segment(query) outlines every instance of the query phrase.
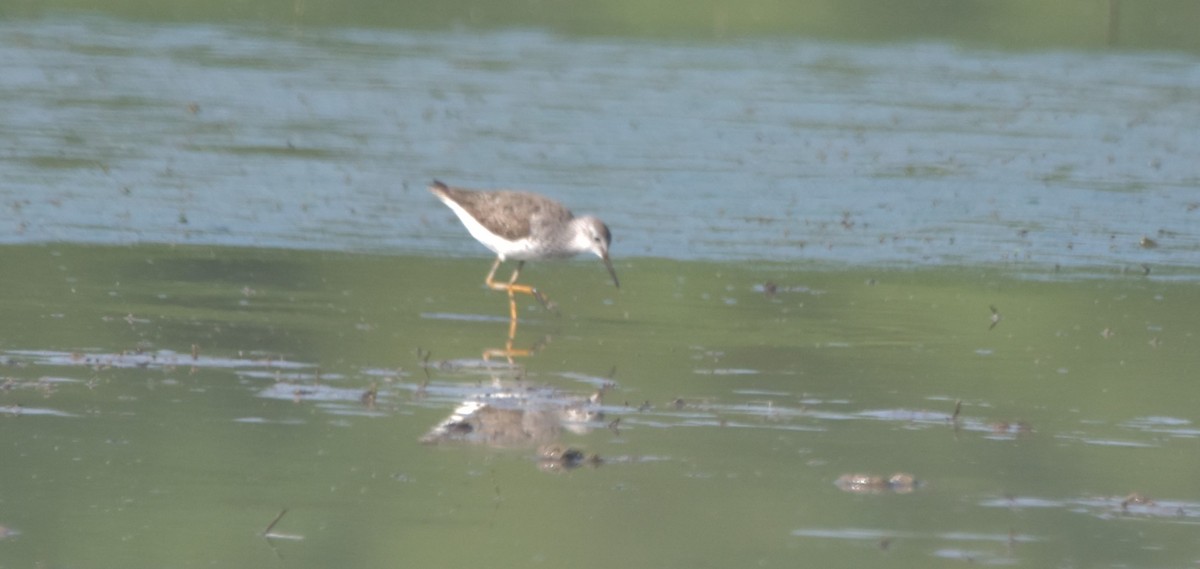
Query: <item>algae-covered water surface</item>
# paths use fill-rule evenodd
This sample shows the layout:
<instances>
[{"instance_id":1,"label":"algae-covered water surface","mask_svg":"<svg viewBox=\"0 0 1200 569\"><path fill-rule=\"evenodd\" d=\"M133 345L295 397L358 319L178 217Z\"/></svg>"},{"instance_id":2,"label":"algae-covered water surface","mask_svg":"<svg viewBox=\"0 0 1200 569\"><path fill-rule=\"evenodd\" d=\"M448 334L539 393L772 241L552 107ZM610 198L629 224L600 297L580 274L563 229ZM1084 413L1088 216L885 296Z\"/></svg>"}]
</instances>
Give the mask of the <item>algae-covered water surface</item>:
<instances>
[{"instance_id":1,"label":"algae-covered water surface","mask_svg":"<svg viewBox=\"0 0 1200 569\"><path fill-rule=\"evenodd\" d=\"M368 22L335 18L315 26L297 5L286 18L232 22L180 2L175 13L81 13L72 6L0 20L0 242L0 567L489 566L659 567L1012 565L1030 567L1176 567L1196 564L1200 495L1195 375L1200 244L1200 77L1191 48L1143 53L1070 42L1055 50L956 44L959 36L831 38L771 27L733 37L526 22ZM435 178L466 187L518 187L538 191L608 222L619 290L596 258L528 264L521 276L555 301L553 310L518 296L519 326L510 329L507 297L482 285L492 258L425 188ZM1104 13L1145 42L1140 8Z\"/></svg>"}]
</instances>

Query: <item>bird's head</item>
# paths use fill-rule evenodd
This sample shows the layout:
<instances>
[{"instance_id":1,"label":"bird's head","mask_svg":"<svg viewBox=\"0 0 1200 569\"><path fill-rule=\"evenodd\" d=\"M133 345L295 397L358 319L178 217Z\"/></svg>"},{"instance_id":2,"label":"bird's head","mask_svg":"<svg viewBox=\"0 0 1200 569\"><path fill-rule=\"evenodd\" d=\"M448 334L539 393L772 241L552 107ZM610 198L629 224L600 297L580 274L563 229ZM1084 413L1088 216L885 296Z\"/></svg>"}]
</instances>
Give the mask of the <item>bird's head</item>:
<instances>
[{"instance_id":1,"label":"bird's head","mask_svg":"<svg viewBox=\"0 0 1200 569\"><path fill-rule=\"evenodd\" d=\"M612 278L615 286L619 288L619 281L610 259L608 251L611 240L611 234L608 227L597 218L590 216L578 217L576 222L582 229L576 236L577 241L575 245L582 251L589 251L600 257Z\"/></svg>"}]
</instances>

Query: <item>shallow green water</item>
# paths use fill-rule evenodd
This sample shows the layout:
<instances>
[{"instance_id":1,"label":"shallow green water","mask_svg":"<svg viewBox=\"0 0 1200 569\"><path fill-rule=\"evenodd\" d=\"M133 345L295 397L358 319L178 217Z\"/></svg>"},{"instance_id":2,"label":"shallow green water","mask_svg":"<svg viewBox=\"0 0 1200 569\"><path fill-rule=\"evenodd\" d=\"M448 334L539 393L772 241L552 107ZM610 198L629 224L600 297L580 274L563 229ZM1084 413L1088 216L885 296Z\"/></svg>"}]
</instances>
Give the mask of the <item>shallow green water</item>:
<instances>
[{"instance_id":1,"label":"shallow green water","mask_svg":"<svg viewBox=\"0 0 1200 569\"><path fill-rule=\"evenodd\" d=\"M700 5L684 0L645 2L626 0L540 2L525 0L474 0L382 2L378 0L321 1L271 0L249 4L235 0L154 2L146 0L122 0L101 5L85 0L11 0L0 15L30 17L68 13L100 13L141 21L245 23L262 22L299 29L327 27L388 28L443 30L448 28L489 29L545 29L564 34L683 39L710 41L769 36L818 38L826 40L864 42L936 40L1014 49L1122 47L1126 48L1197 51L1200 47L1193 32L1200 20L1200 9L1190 0L1063 0L1052 4L1033 0L1012 0L1001 3L984 0L900 0L884 3L867 0L716 0Z\"/></svg>"},{"instance_id":2,"label":"shallow green water","mask_svg":"<svg viewBox=\"0 0 1200 569\"><path fill-rule=\"evenodd\" d=\"M225 248L6 246L0 288L4 428L3 565L170 567L283 563L289 566L461 565L470 563L665 566L825 565L893 564L920 568L940 557L1029 566L1179 566L1197 558L1193 527L1199 518L1193 370L1197 330L1189 312L1198 300L1195 285L1141 277L1034 282L987 270L860 270L815 272L793 267L639 259L617 263L625 289L613 290L598 263L536 264L526 274L558 300L560 315L525 305L516 347L541 344L536 355L484 366L480 354L506 341L505 299L480 285L486 261ZM604 465L550 474L539 468L534 447L417 443L465 398L516 376L568 399L609 384L599 420L561 436L564 443L604 458ZM833 484L843 473L888 474L910 472L923 482L913 493L853 494ZM259 535L285 507L274 540ZM1134 491L1154 499L1154 504L1121 503ZM1002 314L994 328L989 304Z\"/></svg>"},{"instance_id":3,"label":"shallow green water","mask_svg":"<svg viewBox=\"0 0 1200 569\"><path fill-rule=\"evenodd\" d=\"M101 9L65 1L0 9L0 567L407 566L831 567L964 565L1171 567L1195 565L1200 502L1194 374L1200 250L1200 91L1192 4L1107 2L1029 3L770 3L677 14L671 5L452 4L442 12L413 3L114 4ZM533 355L483 358L508 344L507 300L481 286L490 258L423 188L434 178L462 185L528 187L600 216L613 228L618 291L596 259L531 264L523 275L557 301L556 313L525 299L513 347ZM551 442L600 458L570 469L539 454ZM896 472L916 476L917 486L877 482ZM1162 51L1083 50L1103 45L1151 47Z\"/></svg>"}]
</instances>

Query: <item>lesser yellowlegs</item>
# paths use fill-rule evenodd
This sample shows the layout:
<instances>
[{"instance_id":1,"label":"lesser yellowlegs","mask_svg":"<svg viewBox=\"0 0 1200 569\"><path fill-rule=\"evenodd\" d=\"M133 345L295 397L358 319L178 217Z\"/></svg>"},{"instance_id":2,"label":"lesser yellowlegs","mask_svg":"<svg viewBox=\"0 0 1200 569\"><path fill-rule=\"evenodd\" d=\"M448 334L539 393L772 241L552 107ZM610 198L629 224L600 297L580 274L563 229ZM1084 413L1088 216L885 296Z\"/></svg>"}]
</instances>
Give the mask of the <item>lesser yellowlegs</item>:
<instances>
[{"instance_id":1,"label":"lesser yellowlegs","mask_svg":"<svg viewBox=\"0 0 1200 569\"><path fill-rule=\"evenodd\" d=\"M453 211L475 239L498 255L485 280L490 289L506 291L509 295L511 320L516 321L517 311L514 294L519 292L535 297L544 305L549 305L546 296L534 287L516 283L525 261L569 257L586 252L593 252L603 261L615 285L619 288L619 282L608 253L611 237L608 227L595 216L575 216L559 202L534 193L517 191L483 191L454 188L435 180L429 190ZM502 262L509 259L517 260L518 264L507 282L495 282L494 276Z\"/></svg>"}]
</instances>

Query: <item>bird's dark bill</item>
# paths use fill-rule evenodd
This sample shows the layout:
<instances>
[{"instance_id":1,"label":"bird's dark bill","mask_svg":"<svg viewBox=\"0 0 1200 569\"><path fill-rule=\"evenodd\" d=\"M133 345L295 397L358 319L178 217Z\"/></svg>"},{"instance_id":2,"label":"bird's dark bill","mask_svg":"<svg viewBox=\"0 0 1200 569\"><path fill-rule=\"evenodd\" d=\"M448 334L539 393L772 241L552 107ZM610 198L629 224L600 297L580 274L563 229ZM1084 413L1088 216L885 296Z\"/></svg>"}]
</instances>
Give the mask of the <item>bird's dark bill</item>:
<instances>
[{"instance_id":1,"label":"bird's dark bill","mask_svg":"<svg viewBox=\"0 0 1200 569\"><path fill-rule=\"evenodd\" d=\"M601 257L616 287L619 288L619 281L616 274L613 266L610 259L607 255Z\"/></svg>"}]
</instances>

